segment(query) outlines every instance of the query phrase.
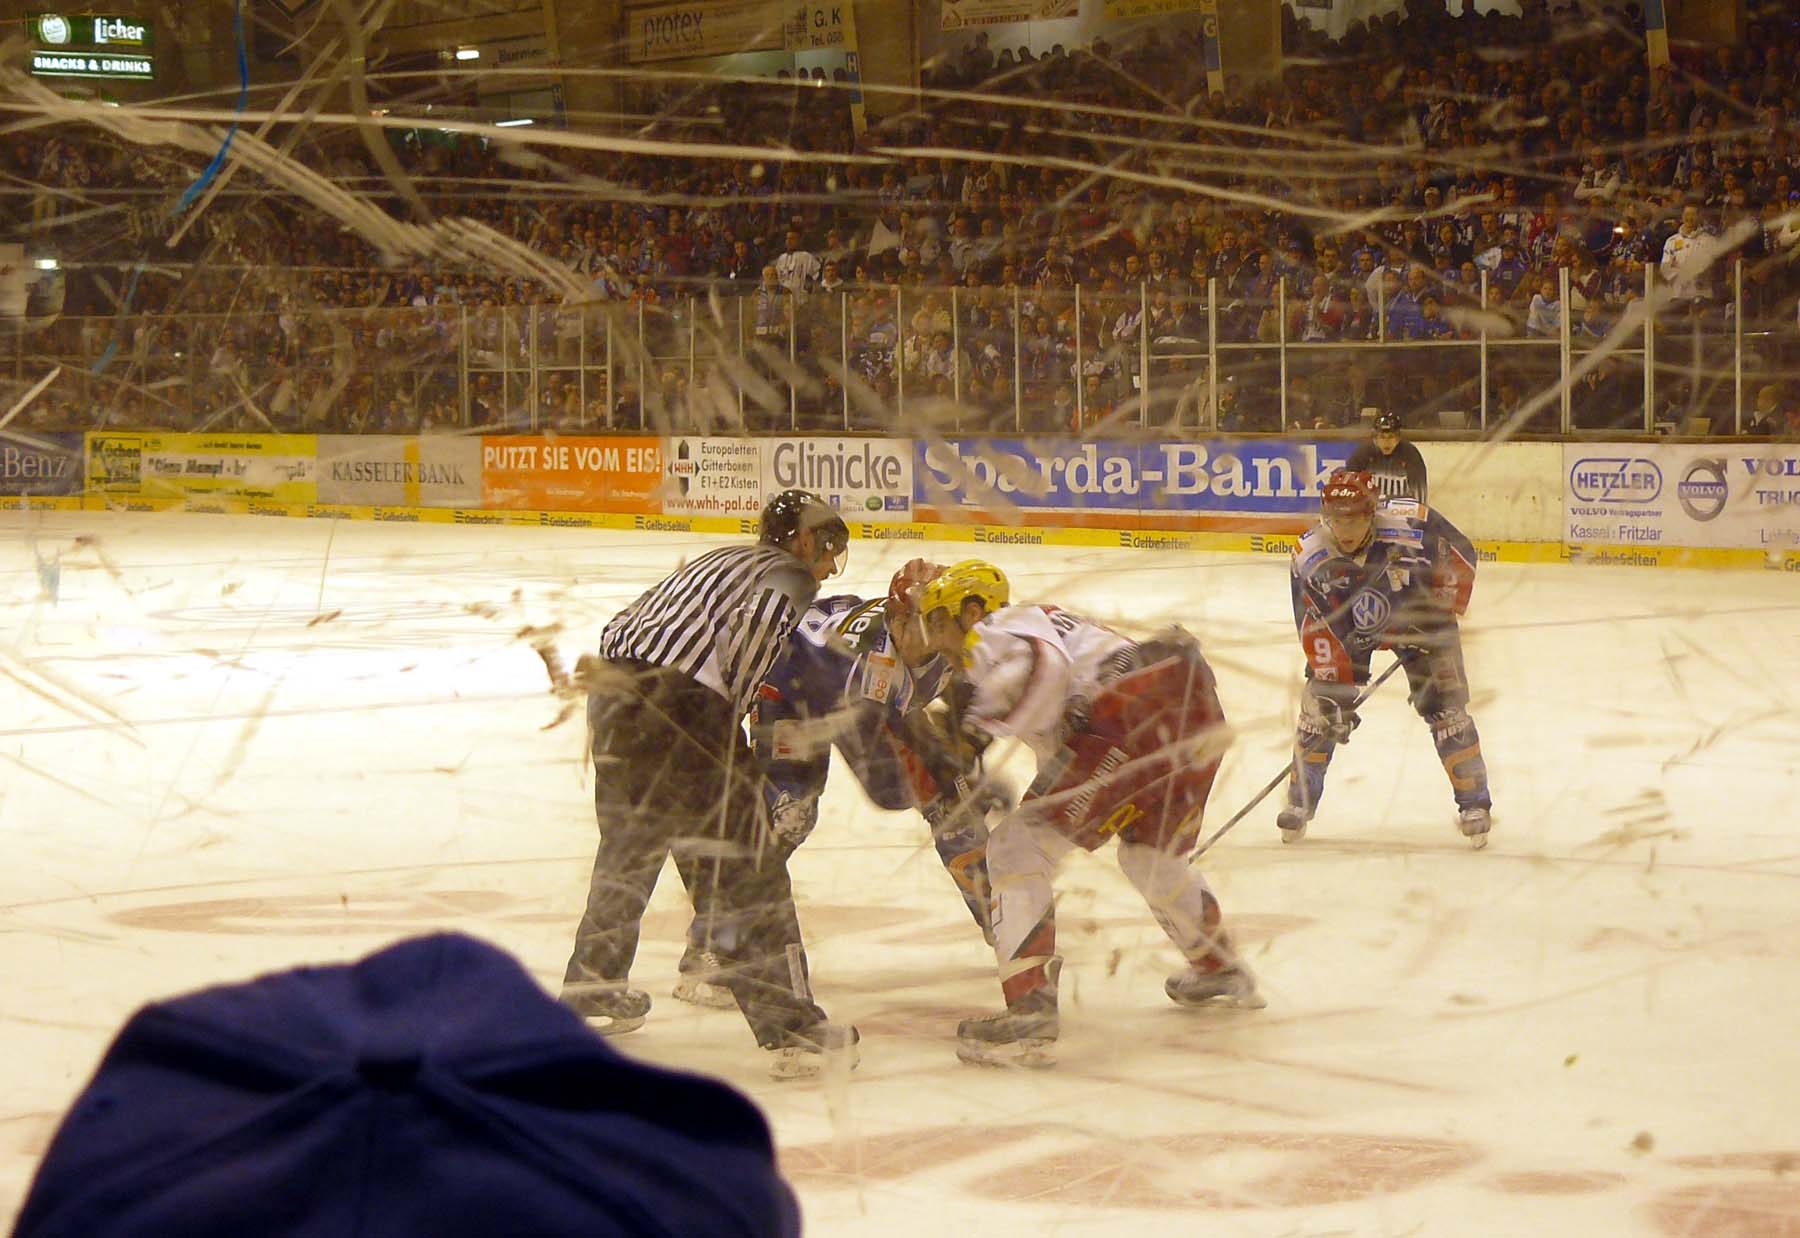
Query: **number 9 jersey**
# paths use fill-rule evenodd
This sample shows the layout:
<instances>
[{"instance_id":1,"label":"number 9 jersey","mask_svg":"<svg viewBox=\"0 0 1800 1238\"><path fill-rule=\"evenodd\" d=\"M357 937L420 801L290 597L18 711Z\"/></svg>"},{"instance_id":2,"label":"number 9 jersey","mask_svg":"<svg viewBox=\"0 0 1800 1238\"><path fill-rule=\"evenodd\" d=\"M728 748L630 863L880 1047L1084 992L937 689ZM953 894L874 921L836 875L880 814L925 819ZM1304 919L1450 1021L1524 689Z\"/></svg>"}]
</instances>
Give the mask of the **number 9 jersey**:
<instances>
[{"instance_id":1,"label":"number 9 jersey","mask_svg":"<svg viewBox=\"0 0 1800 1238\"><path fill-rule=\"evenodd\" d=\"M1427 643L1455 628L1455 618L1465 612L1472 594L1477 556L1471 541L1443 516L1410 499L1390 499L1376 512L1368 545L1353 554L1341 553L1322 524L1303 534L1291 558L1291 583L1295 622L1308 663L1309 677L1320 682L1353 685L1367 683L1372 652L1400 644Z\"/></svg>"}]
</instances>

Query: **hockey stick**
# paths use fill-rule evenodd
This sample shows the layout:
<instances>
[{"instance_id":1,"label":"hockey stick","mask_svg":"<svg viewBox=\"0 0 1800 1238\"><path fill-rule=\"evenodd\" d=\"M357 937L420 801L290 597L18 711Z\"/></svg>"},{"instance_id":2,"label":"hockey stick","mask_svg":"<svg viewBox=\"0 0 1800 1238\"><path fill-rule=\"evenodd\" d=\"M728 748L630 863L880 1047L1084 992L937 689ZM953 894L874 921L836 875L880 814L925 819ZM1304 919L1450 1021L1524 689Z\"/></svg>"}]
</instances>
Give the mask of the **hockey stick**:
<instances>
[{"instance_id":1,"label":"hockey stick","mask_svg":"<svg viewBox=\"0 0 1800 1238\"><path fill-rule=\"evenodd\" d=\"M1236 826L1292 773L1292 760L1273 778L1242 808L1200 845L1189 858L1189 864L1194 863L1226 833ZM1352 711L1357 709L1403 664L1397 659L1392 663L1357 696L1351 706Z\"/></svg>"}]
</instances>

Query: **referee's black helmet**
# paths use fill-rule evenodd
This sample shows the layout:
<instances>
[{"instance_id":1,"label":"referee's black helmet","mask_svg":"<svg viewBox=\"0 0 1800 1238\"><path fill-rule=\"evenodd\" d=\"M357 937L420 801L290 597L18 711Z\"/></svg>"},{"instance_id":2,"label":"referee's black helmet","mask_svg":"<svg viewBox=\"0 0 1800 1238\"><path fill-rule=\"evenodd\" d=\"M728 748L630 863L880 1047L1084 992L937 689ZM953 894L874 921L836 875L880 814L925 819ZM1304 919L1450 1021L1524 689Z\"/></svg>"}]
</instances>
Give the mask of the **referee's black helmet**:
<instances>
[{"instance_id":1,"label":"referee's black helmet","mask_svg":"<svg viewBox=\"0 0 1800 1238\"><path fill-rule=\"evenodd\" d=\"M840 548L848 544L848 528L838 512L816 494L802 489L789 489L780 492L768 500L760 515L759 541L786 548L801 531L824 530L829 541Z\"/></svg>"}]
</instances>

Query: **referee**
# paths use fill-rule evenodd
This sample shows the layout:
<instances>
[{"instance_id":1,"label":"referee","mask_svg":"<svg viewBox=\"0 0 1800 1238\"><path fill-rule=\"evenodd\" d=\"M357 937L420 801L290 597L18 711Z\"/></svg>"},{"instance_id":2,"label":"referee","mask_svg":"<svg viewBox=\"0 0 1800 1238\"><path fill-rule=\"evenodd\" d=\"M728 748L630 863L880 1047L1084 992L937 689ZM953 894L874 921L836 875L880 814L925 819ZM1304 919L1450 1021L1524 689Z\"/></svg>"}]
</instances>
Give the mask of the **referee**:
<instances>
[{"instance_id":1,"label":"referee","mask_svg":"<svg viewBox=\"0 0 1800 1238\"><path fill-rule=\"evenodd\" d=\"M766 821L760 771L741 728L755 693L824 581L843 569L849 530L834 509L810 492L787 489L769 500L761 515L758 543L713 549L683 566L615 616L602 632L598 670L590 675L588 709L595 769L595 806L601 836L587 903L564 979L562 1000L608 1033L640 1027L651 1005L647 993L627 986L643 913L664 861L671 851L695 907L694 937L720 958L721 971L711 980L729 990L780 1077L817 1073L823 1052L855 1045L855 1029L831 1025L811 998L805 956L782 845Z\"/></svg>"},{"instance_id":2,"label":"referee","mask_svg":"<svg viewBox=\"0 0 1800 1238\"><path fill-rule=\"evenodd\" d=\"M1382 412L1375 418L1371 440L1359 446L1351 455L1345 467L1351 470L1369 472L1381 499L1412 498L1425 505L1427 499L1427 467L1417 446L1402 438L1400 420L1393 412Z\"/></svg>"}]
</instances>

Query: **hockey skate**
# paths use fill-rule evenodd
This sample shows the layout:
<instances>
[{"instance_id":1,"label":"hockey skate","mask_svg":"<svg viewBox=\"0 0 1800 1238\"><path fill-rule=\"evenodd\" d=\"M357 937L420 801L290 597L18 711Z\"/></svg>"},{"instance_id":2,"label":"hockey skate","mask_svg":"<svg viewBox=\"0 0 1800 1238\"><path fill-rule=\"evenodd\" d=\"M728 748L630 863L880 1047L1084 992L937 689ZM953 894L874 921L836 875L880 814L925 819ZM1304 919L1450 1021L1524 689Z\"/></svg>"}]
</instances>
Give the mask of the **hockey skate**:
<instances>
[{"instance_id":1,"label":"hockey skate","mask_svg":"<svg viewBox=\"0 0 1800 1238\"><path fill-rule=\"evenodd\" d=\"M1470 807L1460 810L1458 823L1461 832L1474 849L1482 849L1486 846L1491 823L1490 810L1482 807Z\"/></svg>"},{"instance_id":2,"label":"hockey skate","mask_svg":"<svg viewBox=\"0 0 1800 1238\"><path fill-rule=\"evenodd\" d=\"M1281 809L1277 817L1277 823L1283 844L1296 842L1303 839L1311 816L1302 807L1290 804Z\"/></svg>"},{"instance_id":3,"label":"hockey skate","mask_svg":"<svg viewBox=\"0 0 1800 1238\"><path fill-rule=\"evenodd\" d=\"M1060 1030L1057 991L1060 960L1053 959L1047 967L1048 983L1010 1003L1005 1010L988 1015L962 1020L958 1026L958 1058L973 1064L1043 1068L1054 1064L1053 1047Z\"/></svg>"},{"instance_id":4,"label":"hockey skate","mask_svg":"<svg viewBox=\"0 0 1800 1238\"><path fill-rule=\"evenodd\" d=\"M784 1033L777 1044L766 1047L771 1054L770 1073L775 1080L786 1080L816 1077L838 1062L843 1062L845 1070L855 1069L859 1062L859 1033L855 1027L822 1021L805 1028Z\"/></svg>"},{"instance_id":5,"label":"hockey skate","mask_svg":"<svg viewBox=\"0 0 1800 1238\"><path fill-rule=\"evenodd\" d=\"M561 1002L583 1017L600 1034L610 1036L632 1031L642 1026L652 1004L648 993L628 987L624 980L565 983L560 998Z\"/></svg>"},{"instance_id":6,"label":"hockey skate","mask_svg":"<svg viewBox=\"0 0 1800 1238\"><path fill-rule=\"evenodd\" d=\"M714 1009L731 1009L736 1004L731 992L716 980L725 965L718 954L709 950L696 950L690 947L681 960L679 967L680 975L672 991L672 997L689 1004Z\"/></svg>"},{"instance_id":7,"label":"hockey skate","mask_svg":"<svg viewBox=\"0 0 1800 1238\"><path fill-rule=\"evenodd\" d=\"M1245 1009L1262 1009L1267 1003L1257 990L1254 978L1245 968L1235 966L1213 971L1201 971L1191 966L1169 977L1165 984L1165 994L1178 1005L1186 1008L1210 1007Z\"/></svg>"}]
</instances>

